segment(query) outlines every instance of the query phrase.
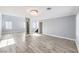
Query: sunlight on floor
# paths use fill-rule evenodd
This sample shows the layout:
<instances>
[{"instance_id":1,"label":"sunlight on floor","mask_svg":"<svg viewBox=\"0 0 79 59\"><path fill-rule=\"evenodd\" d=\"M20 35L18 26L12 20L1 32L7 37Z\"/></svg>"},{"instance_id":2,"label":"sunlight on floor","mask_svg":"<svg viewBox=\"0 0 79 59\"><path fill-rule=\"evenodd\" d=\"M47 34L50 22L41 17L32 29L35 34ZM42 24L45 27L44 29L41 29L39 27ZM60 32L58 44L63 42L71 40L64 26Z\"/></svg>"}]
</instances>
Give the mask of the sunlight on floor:
<instances>
[{"instance_id":1,"label":"sunlight on floor","mask_svg":"<svg viewBox=\"0 0 79 59\"><path fill-rule=\"evenodd\" d=\"M0 48L6 47L6 46L15 44L14 38L9 39L3 40L0 42Z\"/></svg>"},{"instance_id":2,"label":"sunlight on floor","mask_svg":"<svg viewBox=\"0 0 79 59\"><path fill-rule=\"evenodd\" d=\"M23 32L22 38L23 40L21 41L25 42L26 38L26 34L24 33Z\"/></svg>"},{"instance_id":3,"label":"sunlight on floor","mask_svg":"<svg viewBox=\"0 0 79 59\"><path fill-rule=\"evenodd\" d=\"M41 36L41 34L35 33L32 34L32 35L37 37L40 36Z\"/></svg>"}]
</instances>

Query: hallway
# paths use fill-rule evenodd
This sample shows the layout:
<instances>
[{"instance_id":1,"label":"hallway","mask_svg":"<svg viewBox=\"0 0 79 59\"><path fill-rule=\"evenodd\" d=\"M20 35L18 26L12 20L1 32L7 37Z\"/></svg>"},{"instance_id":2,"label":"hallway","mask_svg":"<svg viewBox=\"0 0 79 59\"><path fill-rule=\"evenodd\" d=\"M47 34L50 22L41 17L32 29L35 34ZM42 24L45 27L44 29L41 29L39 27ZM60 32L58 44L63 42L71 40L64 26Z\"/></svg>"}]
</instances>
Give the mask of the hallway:
<instances>
[{"instance_id":1,"label":"hallway","mask_svg":"<svg viewBox=\"0 0 79 59\"><path fill-rule=\"evenodd\" d=\"M5 53L5 52L8 53L8 52L11 53L74 53L78 52L76 46L75 42L70 40L60 38L48 36L47 35L39 34L34 33L34 34L25 35L25 33L14 33L10 34L4 34L3 33L2 38L0 42L0 52Z\"/></svg>"}]
</instances>

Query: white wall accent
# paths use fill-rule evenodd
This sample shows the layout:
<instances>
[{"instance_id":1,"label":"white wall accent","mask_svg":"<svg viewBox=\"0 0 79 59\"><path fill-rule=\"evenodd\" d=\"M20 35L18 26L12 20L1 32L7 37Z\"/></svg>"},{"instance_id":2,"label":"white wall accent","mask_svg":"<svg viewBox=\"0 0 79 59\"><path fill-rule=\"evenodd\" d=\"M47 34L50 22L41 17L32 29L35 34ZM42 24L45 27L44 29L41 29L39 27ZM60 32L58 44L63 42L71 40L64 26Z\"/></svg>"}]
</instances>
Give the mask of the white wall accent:
<instances>
[{"instance_id":1,"label":"white wall accent","mask_svg":"<svg viewBox=\"0 0 79 59\"><path fill-rule=\"evenodd\" d=\"M78 50L79 52L79 13L76 18L76 42Z\"/></svg>"},{"instance_id":2,"label":"white wall accent","mask_svg":"<svg viewBox=\"0 0 79 59\"><path fill-rule=\"evenodd\" d=\"M24 32L25 30L25 17L12 16L8 15L2 15L2 22L3 20L2 25L3 26L2 29L3 29L2 32L4 33L17 32ZM7 29L6 26L6 22L11 22L12 24L12 29Z\"/></svg>"},{"instance_id":3,"label":"white wall accent","mask_svg":"<svg viewBox=\"0 0 79 59\"><path fill-rule=\"evenodd\" d=\"M1 39L2 29L2 15L0 13L0 37Z\"/></svg>"},{"instance_id":4,"label":"white wall accent","mask_svg":"<svg viewBox=\"0 0 79 59\"><path fill-rule=\"evenodd\" d=\"M75 35L75 28L76 20L76 16L74 15L70 16L67 16L58 18L50 19L43 20L43 34L45 34L53 36L53 35L56 36L67 38L69 38L73 40L73 38L74 40L76 36Z\"/></svg>"}]
</instances>

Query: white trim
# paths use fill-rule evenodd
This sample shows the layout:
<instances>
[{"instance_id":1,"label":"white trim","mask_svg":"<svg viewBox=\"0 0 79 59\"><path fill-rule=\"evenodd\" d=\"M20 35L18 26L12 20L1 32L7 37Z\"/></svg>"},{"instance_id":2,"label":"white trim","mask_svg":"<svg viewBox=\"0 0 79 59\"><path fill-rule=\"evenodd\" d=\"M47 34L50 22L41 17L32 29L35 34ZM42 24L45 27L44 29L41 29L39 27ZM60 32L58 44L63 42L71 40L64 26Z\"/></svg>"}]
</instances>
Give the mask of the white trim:
<instances>
[{"instance_id":1,"label":"white trim","mask_svg":"<svg viewBox=\"0 0 79 59\"><path fill-rule=\"evenodd\" d=\"M71 38L59 36L56 35L46 34L44 35L48 35L54 37L62 38L74 41L76 40Z\"/></svg>"}]
</instances>

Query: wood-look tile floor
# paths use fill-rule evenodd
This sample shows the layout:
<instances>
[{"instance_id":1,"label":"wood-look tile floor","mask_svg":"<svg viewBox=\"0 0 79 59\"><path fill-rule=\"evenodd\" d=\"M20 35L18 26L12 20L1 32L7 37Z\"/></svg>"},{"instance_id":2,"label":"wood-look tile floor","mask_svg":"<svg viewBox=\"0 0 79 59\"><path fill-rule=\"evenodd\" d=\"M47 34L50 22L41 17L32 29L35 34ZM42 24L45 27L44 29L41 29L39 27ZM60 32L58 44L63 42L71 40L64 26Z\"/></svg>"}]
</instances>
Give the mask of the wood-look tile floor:
<instances>
[{"instance_id":1,"label":"wood-look tile floor","mask_svg":"<svg viewBox=\"0 0 79 59\"><path fill-rule=\"evenodd\" d=\"M2 39L0 39L0 53L77 53L78 52L77 49L75 42L70 40L60 38L54 37L49 36L41 34L33 34L25 35L25 33L15 33L11 34L4 34L2 35Z\"/></svg>"}]
</instances>

